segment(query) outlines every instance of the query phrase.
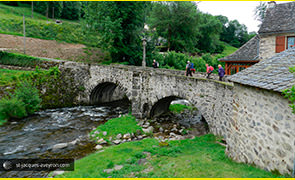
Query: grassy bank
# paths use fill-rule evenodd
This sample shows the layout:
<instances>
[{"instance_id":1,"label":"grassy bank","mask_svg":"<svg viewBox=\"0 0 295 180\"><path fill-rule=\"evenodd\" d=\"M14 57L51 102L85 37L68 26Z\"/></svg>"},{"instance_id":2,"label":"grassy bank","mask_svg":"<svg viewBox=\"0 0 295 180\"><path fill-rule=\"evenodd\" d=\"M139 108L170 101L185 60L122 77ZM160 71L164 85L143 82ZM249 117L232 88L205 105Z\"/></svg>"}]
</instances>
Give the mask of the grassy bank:
<instances>
[{"instance_id":1,"label":"grassy bank","mask_svg":"<svg viewBox=\"0 0 295 180\"><path fill-rule=\"evenodd\" d=\"M169 110L174 113L180 113L186 109L191 110L195 107L189 106L188 106L181 104L173 104L169 106Z\"/></svg>"},{"instance_id":2,"label":"grassy bank","mask_svg":"<svg viewBox=\"0 0 295 180\"><path fill-rule=\"evenodd\" d=\"M200 178L215 178L219 177L226 178L244 178L261 177L268 178L281 176L273 174L249 165L236 163L225 156L225 148L216 143L216 138L212 135L205 135L191 140L191 139L177 141L170 141L168 146L159 146L159 142L154 139L146 139L139 141L130 142L105 148L103 152L98 152L90 155L75 162L75 171L68 172L57 177L76 178L91 178L111 177L115 178L132 177L152 178L159 177L163 178L182 177L191 178L189 177ZM123 165L122 169L108 173L103 171L106 169L114 168L117 165ZM144 158L148 162L139 164Z\"/></svg>"},{"instance_id":3,"label":"grassy bank","mask_svg":"<svg viewBox=\"0 0 295 180\"><path fill-rule=\"evenodd\" d=\"M92 45L93 42L97 41L97 37L93 37L91 38L86 36L80 24L76 22L67 20L63 20L63 24L57 24L52 20L47 21L47 18L41 14L34 12L34 18L31 18L31 9L28 7L13 7L2 4L0 4L0 33L7 34L18 35L22 36L23 32L23 13L26 18L26 36L29 37L52 40L62 41L70 43L79 43L87 45ZM90 39L94 41L92 41L91 43Z\"/></svg>"}]
</instances>

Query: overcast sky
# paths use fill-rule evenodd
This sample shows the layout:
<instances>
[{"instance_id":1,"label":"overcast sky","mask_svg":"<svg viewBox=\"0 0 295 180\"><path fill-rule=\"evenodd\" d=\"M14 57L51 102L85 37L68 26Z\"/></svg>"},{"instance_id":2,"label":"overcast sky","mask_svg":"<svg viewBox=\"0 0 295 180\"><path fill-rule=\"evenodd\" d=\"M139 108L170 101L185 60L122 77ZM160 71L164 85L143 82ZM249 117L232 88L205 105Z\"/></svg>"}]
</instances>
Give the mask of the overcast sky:
<instances>
[{"instance_id":1,"label":"overcast sky","mask_svg":"<svg viewBox=\"0 0 295 180\"><path fill-rule=\"evenodd\" d=\"M229 20L233 20L235 19L239 21L239 23L244 24L248 27L248 32L252 32L253 31L257 32L259 28L258 26L260 23L259 21L255 20L254 12L255 8L261 2L257 1L202 1L198 3L198 7L200 11L214 15L222 15L228 17ZM280 2L276 2L279 3L284 3L287 1L282 1Z\"/></svg>"}]
</instances>

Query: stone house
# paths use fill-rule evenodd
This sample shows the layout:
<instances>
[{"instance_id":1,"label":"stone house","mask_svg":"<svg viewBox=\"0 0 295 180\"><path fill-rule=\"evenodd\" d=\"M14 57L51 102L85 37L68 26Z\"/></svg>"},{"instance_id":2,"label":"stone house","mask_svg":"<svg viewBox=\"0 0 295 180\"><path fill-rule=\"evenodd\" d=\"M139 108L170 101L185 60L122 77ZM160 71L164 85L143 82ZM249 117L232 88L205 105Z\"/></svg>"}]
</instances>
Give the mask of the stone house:
<instances>
[{"instance_id":1,"label":"stone house","mask_svg":"<svg viewBox=\"0 0 295 180\"><path fill-rule=\"evenodd\" d=\"M269 3L265 17L261 25L257 35L232 54L218 60L226 63L225 68L226 74L229 75L234 74L262 60L267 59L295 45L295 2L291 2L287 3L277 4L273 1Z\"/></svg>"},{"instance_id":2,"label":"stone house","mask_svg":"<svg viewBox=\"0 0 295 180\"><path fill-rule=\"evenodd\" d=\"M281 92L285 89L290 88L295 84L295 76L289 72L289 67L295 66L295 48L291 48L272 57L264 60L236 74L229 77L230 81L234 82L233 97L233 108L232 119L229 126L230 131L226 140L228 144L226 152L232 159L237 161L256 165L262 168L270 171L277 170L282 174L292 174L295 170L295 114L293 114L288 99L284 98Z\"/></svg>"}]
</instances>

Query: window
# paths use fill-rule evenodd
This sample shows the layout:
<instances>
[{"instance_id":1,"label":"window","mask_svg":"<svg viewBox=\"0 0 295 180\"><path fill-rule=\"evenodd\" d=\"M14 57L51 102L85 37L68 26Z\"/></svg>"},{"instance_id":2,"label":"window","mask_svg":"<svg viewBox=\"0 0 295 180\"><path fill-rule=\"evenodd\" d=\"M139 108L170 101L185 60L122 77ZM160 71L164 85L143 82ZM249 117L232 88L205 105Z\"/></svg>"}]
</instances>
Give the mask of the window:
<instances>
[{"instance_id":1,"label":"window","mask_svg":"<svg viewBox=\"0 0 295 180\"><path fill-rule=\"evenodd\" d=\"M239 67L239 72L247 68L245 67Z\"/></svg>"},{"instance_id":2,"label":"window","mask_svg":"<svg viewBox=\"0 0 295 180\"><path fill-rule=\"evenodd\" d=\"M288 37L287 40L287 49L292 48L290 47L294 47L295 43L295 37Z\"/></svg>"},{"instance_id":3,"label":"window","mask_svg":"<svg viewBox=\"0 0 295 180\"><path fill-rule=\"evenodd\" d=\"M231 66L230 73L231 75L236 74L236 67L234 65L232 68Z\"/></svg>"}]
</instances>

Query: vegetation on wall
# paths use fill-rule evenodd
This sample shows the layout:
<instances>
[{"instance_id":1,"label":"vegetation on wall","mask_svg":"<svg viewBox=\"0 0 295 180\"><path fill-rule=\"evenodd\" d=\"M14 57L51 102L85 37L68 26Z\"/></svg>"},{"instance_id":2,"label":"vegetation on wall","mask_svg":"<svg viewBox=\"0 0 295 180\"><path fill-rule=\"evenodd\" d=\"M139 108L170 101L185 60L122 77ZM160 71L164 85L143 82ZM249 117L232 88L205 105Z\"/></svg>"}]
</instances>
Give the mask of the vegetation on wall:
<instances>
[{"instance_id":1,"label":"vegetation on wall","mask_svg":"<svg viewBox=\"0 0 295 180\"><path fill-rule=\"evenodd\" d=\"M292 109L293 113L295 113L295 85L293 86L289 89L284 90L283 93L288 100L292 103L290 106ZM290 70L290 72L295 73L295 67L291 67Z\"/></svg>"}]
</instances>

